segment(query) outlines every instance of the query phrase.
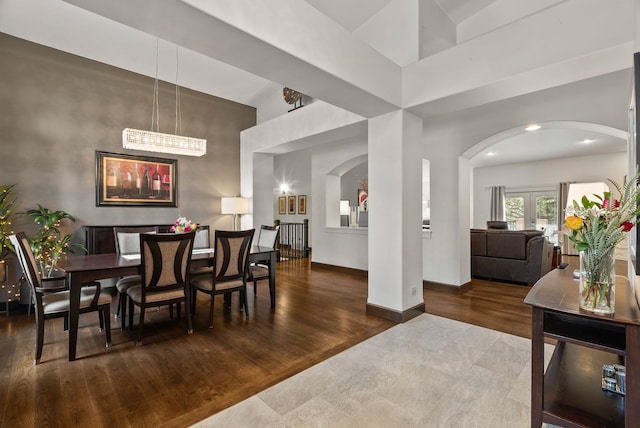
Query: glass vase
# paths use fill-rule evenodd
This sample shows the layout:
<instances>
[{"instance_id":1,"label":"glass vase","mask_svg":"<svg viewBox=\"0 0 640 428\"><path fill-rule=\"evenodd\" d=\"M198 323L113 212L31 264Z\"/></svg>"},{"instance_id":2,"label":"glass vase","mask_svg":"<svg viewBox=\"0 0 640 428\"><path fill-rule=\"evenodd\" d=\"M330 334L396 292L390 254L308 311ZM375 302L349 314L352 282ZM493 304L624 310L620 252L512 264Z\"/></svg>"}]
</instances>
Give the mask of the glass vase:
<instances>
[{"instance_id":1,"label":"glass vase","mask_svg":"<svg viewBox=\"0 0 640 428\"><path fill-rule=\"evenodd\" d=\"M599 314L613 314L615 311L615 249L611 248L605 251L589 250L580 251L580 269L579 304L580 308L592 312Z\"/></svg>"}]
</instances>

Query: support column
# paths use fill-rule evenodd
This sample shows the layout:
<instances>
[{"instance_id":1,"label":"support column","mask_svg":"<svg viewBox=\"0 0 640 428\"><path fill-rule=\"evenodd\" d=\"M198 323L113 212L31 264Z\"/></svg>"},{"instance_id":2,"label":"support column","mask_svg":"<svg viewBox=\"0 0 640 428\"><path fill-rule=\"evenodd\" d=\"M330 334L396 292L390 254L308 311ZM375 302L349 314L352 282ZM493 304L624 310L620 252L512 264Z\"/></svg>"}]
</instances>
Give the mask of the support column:
<instances>
[{"instance_id":1,"label":"support column","mask_svg":"<svg viewBox=\"0 0 640 428\"><path fill-rule=\"evenodd\" d=\"M422 120L413 114L403 111L390 113L368 120L369 204L368 250L368 292L367 313L400 322L408 320L424 312L424 304L422 288L422 142Z\"/></svg>"}]
</instances>

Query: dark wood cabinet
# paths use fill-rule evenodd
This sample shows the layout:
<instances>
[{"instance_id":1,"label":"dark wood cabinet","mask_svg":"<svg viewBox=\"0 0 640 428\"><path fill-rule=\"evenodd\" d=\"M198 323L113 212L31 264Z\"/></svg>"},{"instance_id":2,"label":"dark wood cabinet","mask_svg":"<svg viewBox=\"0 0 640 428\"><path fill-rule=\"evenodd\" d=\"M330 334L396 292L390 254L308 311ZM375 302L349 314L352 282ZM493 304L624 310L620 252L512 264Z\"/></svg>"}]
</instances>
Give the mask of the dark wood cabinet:
<instances>
[{"instance_id":1,"label":"dark wood cabinet","mask_svg":"<svg viewBox=\"0 0 640 428\"><path fill-rule=\"evenodd\" d=\"M123 225L125 226L113 225L83 226L85 234L85 241L88 253L89 254L99 254L116 253L113 227L143 227L158 226L160 233L168 232L172 224L168 225Z\"/></svg>"},{"instance_id":2,"label":"dark wood cabinet","mask_svg":"<svg viewBox=\"0 0 640 428\"><path fill-rule=\"evenodd\" d=\"M622 277L616 284L616 313L611 316L600 316L578 309L578 281L573 279L571 271L555 269L545 276L532 288L525 300L532 308L532 366L531 427L540 427L543 422L570 427L591 427L595 426L618 427L640 427L640 314L632 289ZM603 364L624 364L627 372L626 396L621 396L601 389L602 369ZM545 374L544 367L544 338L557 339L557 344Z\"/></svg>"}]
</instances>

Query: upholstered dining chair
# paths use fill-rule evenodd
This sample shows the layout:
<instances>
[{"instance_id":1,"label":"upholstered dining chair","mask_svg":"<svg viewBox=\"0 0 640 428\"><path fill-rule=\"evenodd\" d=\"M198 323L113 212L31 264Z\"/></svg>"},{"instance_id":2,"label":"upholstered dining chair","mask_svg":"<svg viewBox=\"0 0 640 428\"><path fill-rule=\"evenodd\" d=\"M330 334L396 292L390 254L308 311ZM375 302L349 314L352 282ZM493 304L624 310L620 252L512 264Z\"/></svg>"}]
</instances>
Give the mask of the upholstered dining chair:
<instances>
[{"instance_id":1,"label":"upholstered dining chair","mask_svg":"<svg viewBox=\"0 0 640 428\"><path fill-rule=\"evenodd\" d=\"M140 239L139 237L141 233L158 233L158 226L152 226L144 227L114 227L113 230L114 235L116 252L121 255L125 255L140 254ZM116 317L121 316L121 327L124 331L126 327L125 321L126 319L127 295L127 290L132 287L141 284L141 275L131 275L119 278L116 283L117 295L117 300Z\"/></svg>"},{"instance_id":2,"label":"upholstered dining chair","mask_svg":"<svg viewBox=\"0 0 640 428\"><path fill-rule=\"evenodd\" d=\"M174 304L178 304L178 318L180 318L180 303L184 301L189 334L193 333L191 315L189 305L189 272L193 247L195 232L187 233L144 233L139 236L141 252L141 284L131 287L127 291L129 306L129 328L132 328L134 313L134 306L140 306L140 315L136 345L140 346L142 342L142 334L145 318L145 310L149 307L169 306Z\"/></svg>"},{"instance_id":3,"label":"upholstered dining chair","mask_svg":"<svg viewBox=\"0 0 640 428\"><path fill-rule=\"evenodd\" d=\"M36 346L34 364L38 364L41 358L44 339L44 323L46 319L65 317L65 331L68 326L70 299L70 292L66 289L54 292L42 285L47 279L42 278L38 270L35 258L32 252L26 235L21 232L10 236L10 240L15 249L17 257L31 291L31 297L35 302L36 332ZM110 294L101 290L100 283L94 286L82 287L80 301L80 313L98 311L99 315L100 329L106 331L106 347L111 346L110 309L112 298ZM58 282L61 278L52 278Z\"/></svg>"},{"instance_id":4,"label":"upholstered dining chair","mask_svg":"<svg viewBox=\"0 0 640 428\"><path fill-rule=\"evenodd\" d=\"M253 282L254 295L257 295L257 283L259 280L268 279L270 274L269 261L258 261L249 265L249 280ZM262 225L258 237L258 246L271 248L275 249L279 235L279 227L273 226Z\"/></svg>"},{"instance_id":5,"label":"upholstered dining chair","mask_svg":"<svg viewBox=\"0 0 640 428\"><path fill-rule=\"evenodd\" d=\"M194 241L194 250L210 248L210 233L209 226L199 226L196 230L196 235ZM212 267L203 266L190 269L190 278L192 279L197 276L202 275L212 274Z\"/></svg>"},{"instance_id":6,"label":"upholstered dining chair","mask_svg":"<svg viewBox=\"0 0 640 428\"><path fill-rule=\"evenodd\" d=\"M191 305L193 314L195 310L198 290L210 295L209 328L213 328L214 296L220 294L229 294L235 291L240 291L240 305L244 308L245 316L249 316L247 301L246 283L248 268L248 258L255 229L240 231L226 231L216 230L214 241L214 258L213 269L210 275L203 275L195 277L191 282L192 288Z\"/></svg>"}]
</instances>

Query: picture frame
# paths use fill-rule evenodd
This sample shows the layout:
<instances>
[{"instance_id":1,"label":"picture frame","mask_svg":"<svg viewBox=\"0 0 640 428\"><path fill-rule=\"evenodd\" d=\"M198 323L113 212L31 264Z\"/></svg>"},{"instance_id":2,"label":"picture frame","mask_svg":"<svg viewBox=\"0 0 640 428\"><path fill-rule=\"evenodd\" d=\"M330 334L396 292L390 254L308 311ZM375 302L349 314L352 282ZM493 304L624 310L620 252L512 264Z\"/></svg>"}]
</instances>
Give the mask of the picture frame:
<instances>
[{"instance_id":1,"label":"picture frame","mask_svg":"<svg viewBox=\"0 0 640 428\"><path fill-rule=\"evenodd\" d=\"M300 195L296 198L298 198L298 214L306 215L307 212L306 195Z\"/></svg>"},{"instance_id":2,"label":"picture frame","mask_svg":"<svg viewBox=\"0 0 640 428\"><path fill-rule=\"evenodd\" d=\"M96 151L96 206L134 206L157 207L177 207L177 160L171 159Z\"/></svg>"},{"instance_id":3,"label":"picture frame","mask_svg":"<svg viewBox=\"0 0 640 428\"><path fill-rule=\"evenodd\" d=\"M285 196L281 196L278 198L279 214L286 214L287 210L286 209L286 198Z\"/></svg>"},{"instance_id":4,"label":"picture frame","mask_svg":"<svg viewBox=\"0 0 640 428\"><path fill-rule=\"evenodd\" d=\"M288 214L296 214L296 196L289 196L288 199Z\"/></svg>"}]
</instances>

